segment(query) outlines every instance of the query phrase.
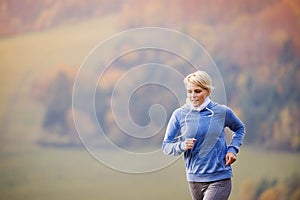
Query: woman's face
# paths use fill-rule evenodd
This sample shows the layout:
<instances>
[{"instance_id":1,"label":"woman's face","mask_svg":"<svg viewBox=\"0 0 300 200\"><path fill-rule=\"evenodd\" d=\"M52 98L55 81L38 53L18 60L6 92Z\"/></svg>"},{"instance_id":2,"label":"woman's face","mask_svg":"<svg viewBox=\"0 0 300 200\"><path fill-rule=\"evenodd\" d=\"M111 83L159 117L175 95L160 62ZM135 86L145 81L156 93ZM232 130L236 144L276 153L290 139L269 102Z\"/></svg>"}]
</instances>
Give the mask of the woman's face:
<instances>
[{"instance_id":1,"label":"woman's face","mask_svg":"<svg viewBox=\"0 0 300 200\"><path fill-rule=\"evenodd\" d=\"M196 85L192 83L187 83L186 87L187 93L187 95L189 99L195 108L201 105L209 94L208 90L204 89L199 86Z\"/></svg>"}]
</instances>

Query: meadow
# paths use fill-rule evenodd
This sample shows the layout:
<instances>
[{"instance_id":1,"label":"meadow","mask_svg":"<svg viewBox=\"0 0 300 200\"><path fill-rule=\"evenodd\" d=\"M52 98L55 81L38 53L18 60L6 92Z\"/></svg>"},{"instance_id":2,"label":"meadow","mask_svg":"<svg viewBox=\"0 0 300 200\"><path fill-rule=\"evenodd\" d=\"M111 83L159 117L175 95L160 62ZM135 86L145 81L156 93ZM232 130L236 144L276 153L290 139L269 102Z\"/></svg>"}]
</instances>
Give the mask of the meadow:
<instances>
[{"instance_id":1,"label":"meadow","mask_svg":"<svg viewBox=\"0 0 300 200\"><path fill-rule=\"evenodd\" d=\"M41 147L33 145L29 148L16 147L9 150L1 151L0 184L0 199L103 199L107 200L120 199L143 199L147 200L160 199L190 199L184 172L184 161L180 159L170 166L155 172L142 174L128 174L116 171L105 166L95 159L82 148L70 148L62 149ZM241 186L250 182L254 184L263 179L273 180L274 179L281 180L295 173L299 173L300 154L296 154L277 152L269 152L259 149L245 146L239 156L238 162L234 164L233 189L230 200L242 199L240 192Z\"/></svg>"}]
</instances>

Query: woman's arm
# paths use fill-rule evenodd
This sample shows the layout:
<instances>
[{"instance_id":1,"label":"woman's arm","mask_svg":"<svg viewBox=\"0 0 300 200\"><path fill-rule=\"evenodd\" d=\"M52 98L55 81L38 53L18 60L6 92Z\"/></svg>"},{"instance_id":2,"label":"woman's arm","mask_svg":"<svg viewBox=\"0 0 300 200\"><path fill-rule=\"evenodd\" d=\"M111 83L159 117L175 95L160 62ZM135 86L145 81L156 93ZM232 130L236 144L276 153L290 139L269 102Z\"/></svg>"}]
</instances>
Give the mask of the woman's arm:
<instances>
[{"instance_id":1,"label":"woman's arm","mask_svg":"<svg viewBox=\"0 0 300 200\"><path fill-rule=\"evenodd\" d=\"M226 111L225 126L229 127L233 132L232 139L230 144L228 147L228 151L226 152L230 152L236 155L239 151L241 145L245 134L245 127L243 123L230 108L227 108Z\"/></svg>"},{"instance_id":2,"label":"woman's arm","mask_svg":"<svg viewBox=\"0 0 300 200\"><path fill-rule=\"evenodd\" d=\"M166 155L172 155L176 156L181 154L181 153L185 151L185 145L184 141L180 141L180 140L176 138L180 129L180 123L178 118L179 118L180 111L179 110L175 110L172 115L169 121L166 131L162 146L163 152Z\"/></svg>"}]
</instances>

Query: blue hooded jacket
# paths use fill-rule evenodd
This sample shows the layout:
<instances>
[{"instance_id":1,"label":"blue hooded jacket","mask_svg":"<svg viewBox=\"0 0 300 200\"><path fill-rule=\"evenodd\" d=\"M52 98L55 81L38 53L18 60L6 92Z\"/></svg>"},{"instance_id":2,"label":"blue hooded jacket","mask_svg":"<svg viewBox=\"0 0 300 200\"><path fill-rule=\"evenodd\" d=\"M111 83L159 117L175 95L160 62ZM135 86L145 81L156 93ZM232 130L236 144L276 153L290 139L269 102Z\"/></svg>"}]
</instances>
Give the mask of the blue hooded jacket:
<instances>
[{"instance_id":1,"label":"blue hooded jacket","mask_svg":"<svg viewBox=\"0 0 300 200\"><path fill-rule=\"evenodd\" d=\"M232 176L232 170L231 166L225 166L227 152L238 153L245 133L245 126L229 107L211 101L205 108L200 111L194 110L187 103L174 111L169 121L162 146L164 154L169 155L179 155L183 153L186 164L186 168L187 180L190 182L208 182L231 178ZM196 140L194 147L190 150L184 150L184 140L187 138L195 138ZM227 147L224 129L227 127L233 131L231 142Z\"/></svg>"}]
</instances>

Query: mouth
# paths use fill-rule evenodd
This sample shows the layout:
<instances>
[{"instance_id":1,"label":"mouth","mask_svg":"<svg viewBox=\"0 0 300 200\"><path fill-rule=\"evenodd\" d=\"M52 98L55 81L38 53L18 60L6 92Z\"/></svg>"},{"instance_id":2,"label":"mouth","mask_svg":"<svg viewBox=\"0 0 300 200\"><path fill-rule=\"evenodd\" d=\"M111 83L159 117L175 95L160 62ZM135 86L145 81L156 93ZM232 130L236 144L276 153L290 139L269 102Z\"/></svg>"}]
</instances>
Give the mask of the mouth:
<instances>
[{"instance_id":1,"label":"mouth","mask_svg":"<svg viewBox=\"0 0 300 200\"><path fill-rule=\"evenodd\" d=\"M199 100L198 100L194 99L196 100L192 100L190 101L194 104L198 104L199 102Z\"/></svg>"}]
</instances>

